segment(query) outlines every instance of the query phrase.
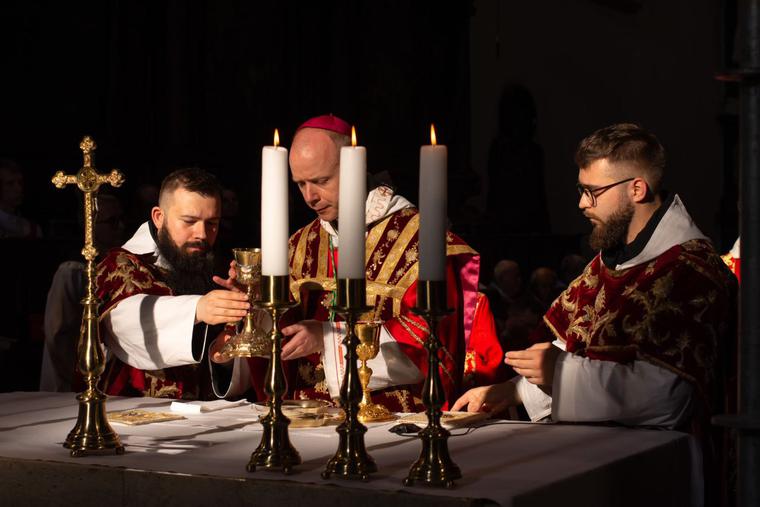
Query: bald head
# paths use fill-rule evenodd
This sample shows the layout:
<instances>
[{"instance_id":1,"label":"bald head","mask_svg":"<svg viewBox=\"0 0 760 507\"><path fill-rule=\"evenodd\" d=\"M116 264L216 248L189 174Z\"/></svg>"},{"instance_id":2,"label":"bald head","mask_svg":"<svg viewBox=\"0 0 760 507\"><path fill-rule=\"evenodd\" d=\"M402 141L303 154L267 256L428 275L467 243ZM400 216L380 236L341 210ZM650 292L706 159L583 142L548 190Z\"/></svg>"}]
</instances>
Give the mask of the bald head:
<instances>
[{"instance_id":1,"label":"bald head","mask_svg":"<svg viewBox=\"0 0 760 507\"><path fill-rule=\"evenodd\" d=\"M340 148L348 144L348 137L340 134L322 129L316 128L303 128L298 130L293 140L290 151L290 163L292 179L298 186L307 205L314 210L322 220L331 221L336 220L338 216L339 172L339 158Z\"/></svg>"}]
</instances>

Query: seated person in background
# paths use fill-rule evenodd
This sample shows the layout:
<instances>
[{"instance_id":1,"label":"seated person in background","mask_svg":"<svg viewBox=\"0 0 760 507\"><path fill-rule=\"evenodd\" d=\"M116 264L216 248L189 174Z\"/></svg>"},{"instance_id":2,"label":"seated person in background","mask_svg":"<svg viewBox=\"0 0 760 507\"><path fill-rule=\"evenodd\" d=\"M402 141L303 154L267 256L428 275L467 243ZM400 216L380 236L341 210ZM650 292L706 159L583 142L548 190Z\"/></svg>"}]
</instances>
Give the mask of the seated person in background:
<instances>
[{"instance_id":1,"label":"seated person in background","mask_svg":"<svg viewBox=\"0 0 760 507\"><path fill-rule=\"evenodd\" d=\"M543 318L543 339L554 342L538 343L525 350L506 353L506 362L520 375L507 382L470 390L455 403L454 409L493 411L522 403L533 421L549 416L556 421L590 422L612 421L628 425L647 425L694 430L694 434L705 435L710 413L721 412L724 349L733 341L735 283L729 271L690 217L678 196L659 193L665 164L665 151L653 135L633 124L619 124L599 130L582 141L577 151L579 207L592 223L591 246L599 252L582 273L553 303Z\"/></svg>"},{"instance_id":2,"label":"seated person in background","mask_svg":"<svg viewBox=\"0 0 760 507\"><path fill-rule=\"evenodd\" d=\"M214 177L201 169L191 168L174 171L165 178L161 186L158 205L152 209L150 220L142 224L132 238L120 248L111 250L97 268L98 297L101 301L101 337L112 355L102 378L104 391L111 395L163 397L189 399L213 399L207 363L199 364L207 348L207 343L217 334L208 327L238 321L244 316L249 305L245 294L224 289L213 290L212 277L213 256L212 248L216 239L221 212L221 188ZM217 283L225 283L220 278L213 277Z\"/></svg>"},{"instance_id":3,"label":"seated person in background","mask_svg":"<svg viewBox=\"0 0 760 507\"><path fill-rule=\"evenodd\" d=\"M45 341L43 351L40 379L40 391L65 392L79 389L73 383L76 367L77 344L79 339L83 308L81 301L85 296L86 288L86 264L81 261L70 260L61 263L55 273L48 293L44 317L44 327ZM112 248L118 247L124 240L123 210L121 202L117 196L101 192L97 196L96 214L94 222L94 241L99 254L103 254Z\"/></svg>"},{"instance_id":4,"label":"seated person in background","mask_svg":"<svg viewBox=\"0 0 760 507\"><path fill-rule=\"evenodd\" d=\"M503 333L505 322L507 320L510 306L525 297L524 293L520 268L517 262L508 259L504 259L497 262L493 270L493 278L484 292L488 298L494 317L499 335Z\"/></svg>"},{"instance_id":5,"label":"seated person in background","mask_svg":"<svg viewBox=\"0 0 760 507\"><path fill-rule=\"evenodd\" d=\"M24 190L23 174L19 165L12 160L0 159L0 238L24 238L33 239L42 237L41 229L38 225L20 215L19 208L23 202Z\"/></svg>"}]
</instances>

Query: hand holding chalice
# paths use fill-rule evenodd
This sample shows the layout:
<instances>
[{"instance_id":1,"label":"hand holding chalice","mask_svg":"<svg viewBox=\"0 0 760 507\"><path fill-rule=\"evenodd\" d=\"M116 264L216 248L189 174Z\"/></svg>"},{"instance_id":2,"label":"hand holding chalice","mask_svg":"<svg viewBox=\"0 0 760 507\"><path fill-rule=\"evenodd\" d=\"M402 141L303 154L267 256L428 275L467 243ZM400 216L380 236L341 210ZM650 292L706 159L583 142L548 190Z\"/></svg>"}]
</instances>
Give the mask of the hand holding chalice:
<instances>
[{"instance_id":1,"label":"hand holding chalice","mask_svg":"<svg viewBox=\"0 0 760 507\"><path fill-rule=\"evenodd\" d=\"M242 330L230 338L219 353L225 361L235 357L268 357L270 350L270 344L266 334L255 321L253 304L244 318ZM236 281L247 288L248 302L253 303L254 295L257 300L261 281L261 250L257 248L235 248L233 252L235 260Z\"/></svg>"}]
</instances>

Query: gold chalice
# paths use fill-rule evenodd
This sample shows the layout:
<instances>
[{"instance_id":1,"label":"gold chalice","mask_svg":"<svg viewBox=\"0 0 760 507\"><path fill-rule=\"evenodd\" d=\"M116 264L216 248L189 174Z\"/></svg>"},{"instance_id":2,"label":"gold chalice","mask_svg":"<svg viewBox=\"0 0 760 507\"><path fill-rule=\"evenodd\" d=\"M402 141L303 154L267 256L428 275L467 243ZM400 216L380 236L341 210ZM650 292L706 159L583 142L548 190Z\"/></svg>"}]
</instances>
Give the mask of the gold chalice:
<instances>
[{"instance_id":1,"label":"gold chalice","mask_svg":"<svg viewBox=\"0 0 760 507\"><path fill-rule=\"evenodd\" d=\"M373 403L371 397L369 389L369 383L373 370L367 366L367 361L374 358L378 355L380 346L380 334L382 322L378 320L361 320L356 323L356 332L359 342L356 349L357 356L363 362L358 372L362 388L363 396L359 405L358 418L361 423L389 421L397 418L383 405Z\"/></svg>"},{"instance_id":2,"label":"gold chalice","mask_svg":"<svg viewBox=\"0 0 760 507\"><path fill-rule=\"evenodd\" d=\"M242 330L229 339L220 352L224 359L228 360L235 357L268 357L270 352L270 343L267 335L255 321L253 303L254 298L259 299L261 276L261 250L257 248L235 248L233 252L236 264L235 268L238 282L247 287L248 300L252 305L244 318Z\"/></svg>"}]
</instances>

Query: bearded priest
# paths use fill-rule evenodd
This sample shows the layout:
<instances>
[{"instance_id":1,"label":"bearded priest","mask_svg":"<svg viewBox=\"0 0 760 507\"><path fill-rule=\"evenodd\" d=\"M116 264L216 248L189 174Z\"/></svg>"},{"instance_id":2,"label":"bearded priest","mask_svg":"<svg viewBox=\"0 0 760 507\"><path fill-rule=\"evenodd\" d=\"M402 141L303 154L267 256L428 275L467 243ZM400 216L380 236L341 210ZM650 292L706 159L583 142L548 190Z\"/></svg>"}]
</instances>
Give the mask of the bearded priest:
<instances>
[{"instance_id":1,"label":"bearded priest","mask_svg":"<svg viewBox=\"0 0 760 507\"><path fill-rule=\"evenodd\" d=\"M708 240L693 221L678 195L660 192L665 165L665 151L655 136L635 124L619 124L598 130L581 142L577 150L579 207L592 224L591 246L599 252L580 275L554 302L544 317L539 342L528 349L506 353L506 362L519 374L511 381L470 390L455 403L454 409L497 411L507 406L522 404L533 421L548 417L557 422L613 422L633 426L651 426L688 431L701 444L694 469L703 461L708 467L716 463L712 451L719 446L709 416L732 411L723 404L732 398L731 365L735 351L736 281Z\"/></svg>"},{"instance_id":2,"label":"bearded priest","mask_svg":"<svg viewBox=\"0 0 760 507\"><path fill-rule=\"evenodd\" d=\"M215 326L240 321L249 306L245 293L213 288L212 279L223 285L223 280L213 276L213 246L217 236L221 212L221 188L214 176L198 168L175 170L165 178L160 189L158 206L152 208L150 217L122 247L112 249L98 266L97 277L98 296L101 301L101 334L110 356L102 381L104 390L108 395L161 397L188 399L214 399L207 361L201 361L211 341L222 331ZM221 370L217 377L226 373Z\"/></svg>"}]
</instances>

